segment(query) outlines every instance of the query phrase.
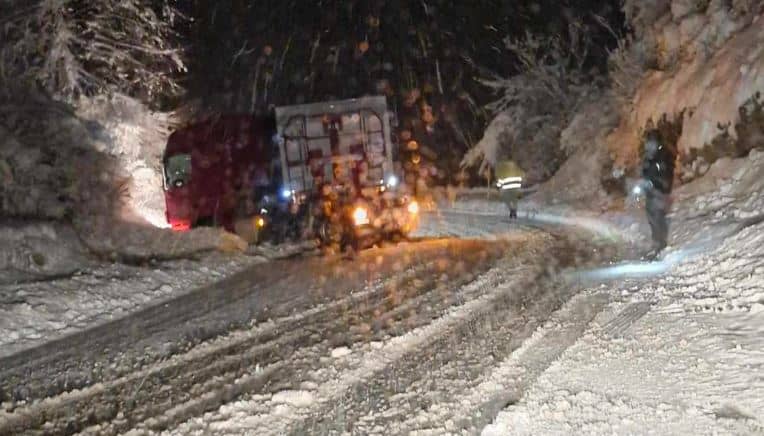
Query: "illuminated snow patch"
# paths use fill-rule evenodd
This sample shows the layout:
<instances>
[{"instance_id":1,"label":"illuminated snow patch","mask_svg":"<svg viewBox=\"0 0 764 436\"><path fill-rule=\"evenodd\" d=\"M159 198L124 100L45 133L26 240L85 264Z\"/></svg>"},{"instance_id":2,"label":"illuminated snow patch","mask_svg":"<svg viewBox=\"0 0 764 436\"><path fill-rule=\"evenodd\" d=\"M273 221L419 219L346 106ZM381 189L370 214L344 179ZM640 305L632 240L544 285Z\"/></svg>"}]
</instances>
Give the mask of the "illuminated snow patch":
<instances>
[{"instance_id":1,"label":"illuminated snow patch","mask_svg":"<svg viewBox=\"0 0 764 436\"><path fill-rule=\"evenodd\" d=\"M667 253L663 259L654 261L632 262L627 262L605 267L588 270L571 272L569 275L579 279L598 280L608 280L620 278L641 278L655 276L665 273L677 265L697 255L707 251L714 239L708 239L689 246L685 248Z\"/></svg>"},{"instance_id":2,"label":"illuminated snow patch","mask_svg":"<svg viewBox=\"0 0 764 436\"><path fill-rule=\"evenodd\" d=\"M604 220L587 217L571 217L559 214L555 214L544 212L527 212L519 215L524 216L529 220L547 224L552 224L570 226L580 228L601 236L613 239L620 239L622 231L617 227Z\"/></svg>"},{"instance_id":3,"label":"illuminated snow patch","mask_svg":"<svg viewBox=\"0 0 764 436\"><path fill-rule=\"evenodd\" d=\"M286 390L284 391L280 391L273 395L271 401L276 404L285 404L297 408L301 408L310 407L314 402L314 397L312 393L306 391Z\"/></svg>"}]
</instances>

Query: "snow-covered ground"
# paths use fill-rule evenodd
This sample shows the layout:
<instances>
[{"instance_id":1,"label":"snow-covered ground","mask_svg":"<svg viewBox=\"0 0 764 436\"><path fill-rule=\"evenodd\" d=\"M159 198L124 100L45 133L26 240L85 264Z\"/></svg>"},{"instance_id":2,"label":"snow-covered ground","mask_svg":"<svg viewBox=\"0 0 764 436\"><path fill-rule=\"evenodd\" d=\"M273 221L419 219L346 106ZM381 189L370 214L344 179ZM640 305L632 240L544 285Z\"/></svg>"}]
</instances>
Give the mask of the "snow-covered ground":
<instances>
[{"instance_id":1,"label":"snow-covered ground","mask_svg":"<svg viewBox=\"0 0 764 436\"><path fill-rule=\"evenodd\" d=\"M448 362L414 376L415 382L387 393L386 403L355 419L350 428L363 434L468 434L482 431L485 435L550 434L764 434L764 225L755 218L764 209L763 180L754 180L764 165L761 152L748 158L716 165L728 167L677 191L671 245L661 261L649 264L628 261L592 270L575 271L567 276L585 287L503 360L496 362L458 362L468 344L455 343ZM394 368L410 364L412 350L424 350L439 337L450 335L454 323L471 318L517 284L509 280L495 286L496 268L459 292L480 292L440 318L401 337L332 350L309 381L273 394L250 396L188 421L169 433L174 434L278 434L311 427L306 424L329 409L339 419L359 407L359 399L345 394L359 383L369 390L370 403L375 377L399 377ZM579 227L599 237L644 248L648 232L643 214L638 208L600 214L528 203L521 205L521 222ZM509 224L504 206L489 199L473 198L442 207L419 233L423 236L491 237L511 232L515 224ZM485 372L474 381L452 377L462 367ZM493 327L480 331L482 336L513 334ZM423 405L412 413L411 403Z\"/></svg>"},{"instance_id":2,"label":"snow-covered ground","mask_svg":"<svg viewBox=\"0 0 764 436\"><path fill-rule=\"evenodd\" d=\"M201 254L197 258L161 262L147 266L133 266L116 263L93 263L65 277L17 284L0 284L0 357L7 356L19 351L104 322L123 317L146 307L214 283L257 264L263 263L275 258L287 257L305 248L297 245L285 245L280 247L263 246L251 248L247 254L225 254L221 253Z\"/></svg>"},{"instance_id":3,"label":"snow-covered ground","mask_svg":"<svg viewBox=\"0 0 764 436\"><path fill-rule=\"evenodd\" d=\"M484 434L672 434L756 434L764 432L764 269L764 225L745 230L708 255L676 266L664 277L636 282L625 282L588 291L608 293L614 301L597 316L587 332L550 367L525 394L520 402L503 411Z\"/></svg>"},{"instance_id":4,"label":"snow-covered ground","mask_svg":"<svg viewBox=\"0 0 764 436\"><path fill-rule=\"evenodd\" d=\"M764 162L763 154L754 152L749 158L719 163L706 179L681 188L677 194L679 210L674 215L673 244L656 274L626 280L614 273L627 271L634 272L637 268L603 269L598 277L613 277L612 281L587 290L584 294L606 293L612 301L596 317L584 335L541 375L520 400L500 413L494 423L484 430L484 435L524 434L764 434L764 253L764 225L753 218L764 211L764 182L760 179Z\"/></svg>"},{"instance_id":5,"label":"snow-covered ground","mask_svg":"<svg viewBox=\"0 0 764 436\"><path fill-rule=\"evenodd\" d=\"M261 257L215 255L206 256L203 263L191 260L182 260L163 263L150 268L115 264L96 265L67 278L15 285L0 285L0 358L31 346L55 339L65 334L93 326L98 323L122 317L139 309L217 281L251 265L266 261Z\"/></svg>"},{"instance_id":6,"label":"snow-covered ground","mask_svg":"<svg viewBox=\"0 0 764 436\"><path fill-rule=\"evenodd\" d=\"M502 238L512 247L512 238L541 238L522 251L525 264L515 264L511 254L469 283L445 292L435 289L391 309L389 320L393 325L397 314L422 312L421 324L406 325L402 334L336 345L326 338L295 348L289 358L263 367L254 364L233 386L252 386L288 365L295 375L260 392L232 397L219 408L203 414L204 404L220 405L213 391L205 392L138 426L144 429L163 428L161 422L181 422L169 434L275 434L310 429L334 432L349 416L350 428L368 434L410 433L425 434L483 433L488 434L764 434L764 223L759 219L764 208L764 153L753 152L749 158L717 162L706 177L677 189L670 247L658 263L628 261L565 273L567 292L532 293L527 305L501 306L506 301L517 303L530 285L528 268L543 268L553 236L539 230L514 231L528 225L577 228L606 243L637 248L626 253L636 255L644 247L648 232L642 210L635 208L599 213L529 202L522 203L519 224L508 221L505 206L488 198L469 196L425 215L418 237ZM103 265L71 278L0 288L3 354L127 313L219 279L268 258L261 253L255 256L208 256L203 262L179 261L161 263L151 269ZM381 291L383 283L373 283L354 298ZM550 314L532 306L551 308L555 302L568 300L560 309ZM430 310L433 296L445 311ZM274 324L292 325L295 320L288 317ZM231 337L214 338L225 346ZM9 339L8 332L24 334ZM332 303L345 307L347 300ZM310 310L293 316L308 316Z\"/></svg>"}]
</instances>

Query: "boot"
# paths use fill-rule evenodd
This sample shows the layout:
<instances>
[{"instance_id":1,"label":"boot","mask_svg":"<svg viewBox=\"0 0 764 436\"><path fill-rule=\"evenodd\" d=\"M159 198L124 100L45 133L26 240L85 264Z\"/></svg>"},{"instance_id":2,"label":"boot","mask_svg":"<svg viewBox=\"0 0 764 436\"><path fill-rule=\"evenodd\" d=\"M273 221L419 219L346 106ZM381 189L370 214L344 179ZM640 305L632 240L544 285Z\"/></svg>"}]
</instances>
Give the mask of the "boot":
<instances>
[{"instance_id":1,"label":"boot","mask_svg":"<svg viewBox=\"0 0 764 436\"><path fill-rule=\"evenodd\" d=\"M642 260L644 261L651 262L656 260L659 256L665 247L665 245L656 244L646 253L642 256Z\"/></svg>"}]
</instances>

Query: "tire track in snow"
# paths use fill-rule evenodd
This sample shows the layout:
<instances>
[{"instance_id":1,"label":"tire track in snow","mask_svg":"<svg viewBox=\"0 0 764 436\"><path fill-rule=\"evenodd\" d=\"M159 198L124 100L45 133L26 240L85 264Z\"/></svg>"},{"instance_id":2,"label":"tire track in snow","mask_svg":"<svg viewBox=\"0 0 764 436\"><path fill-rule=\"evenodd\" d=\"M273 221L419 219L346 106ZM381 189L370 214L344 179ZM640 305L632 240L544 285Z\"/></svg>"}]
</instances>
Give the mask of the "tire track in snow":
<instances>
[{"instance_id":1,"label":"tire track in snow","mask_svg":"<svg viewBox=\"0 0 764 436\"><path fill-rule=\"evenodd\" d=\"M325 352L333 345L335 335L342 341L358 341L366 338L362 332L352 334L350 327L359 320L369 319L395 309L412 298L435 289L436 277L440 278L444 270L434 257L423 256L416 261L417 266L400 277L381 281L371 291L340 298L332 303L281 320L251 334L241 333L192 350L188 353L116 379L20 407L11 413L0 412L0 434L13 434L38 428L50 432L70 433L83 430L101 434L125 431L142 422L148 422L152 428L160 429L234 399L239 395L292 379L298 369L285 367L278 363L290 361L297 351L315 346ZM466 259L465 270L488 268L495 257L502 253L504 245L467 242L446 245L449 249L471 254ZM457 272L449 278L458 287L471 277ZM396 296L385 292L390 288L402 288L405 292ZM428 280L424 286L409 286L422 276ZM166 418L151 421L152 417L167 411L171 411ZM433 313L444 309L442 304L433 306ZM377 334L389 329L383 324ZM485 258L479 253L494 253ZM268 369L261 373L257 366ZM433 297L431 303L437 303L438 298Z\"/></svg>"},{"instance_id":2,"label":"tire track in snow","mask_svg":"<svg viewBox=\"0 0 764 436\"><path fill-rule=\"evenodd\" d=\"M365 395L369 387L376 380L384 379L387 370L397 364L402 364L420 354L430 353L434 349L445 349L456 344L450 343L454 338L463 339L465 334L455 336L455 332L467 332L476 328L477 321L494 312L502 305L515 305L519 311L531 295L521 299L512 291L517 289L530 290L534 278L543 273L543 267L537 267L534 273L529 275L515 264L515 271L508 270L506 264L501 268L495 268L464 288L459 292L482 295L454 309L434 321L407 334L387 341L381 348L365 352L358 362L354 355L343 366L351 365L349 369L340 371L336 378L322 383L310 395L317 399L299 411L286 412L280 405L272 402L267 398L253 398L235 403L216 413L190 421L173 430L170 434L234 434L255 431L259 434L307 434L340 431L353 422L332 419L344 413L344 400L348 395L355 400ZM531 249L527 256L533 264L538 257L561 251L559 245L551 249L547 246L542 249ZM561 299L559 295L551 293L548 301ZM400 384L405 385L408 380L402 379ZM497 280L496 274L501 274L502 278ZM506 283L509 275L511 284ZM529 328L527 335L534 329Z\"/></svg>"},{"instance_id":3,"label":"tire track in snow","mask_svg":"<svg viewBox=\"0 0 764 436\"><path fill-rule=\"evenodd\" d=\"M381 431L406 432L401 428L394 427L398 420L413 410L418 410L422 404L414 397L411 402L405 394L418 384L427 387L428 394L419 391L417 397L431 395L439 388L431 382L439 380L462 380L469 377L465 370L467 365L459 365L444 374L438 371L442 366L452 362L463 363L469 360L469 352L477 350L467 345L468 341L477 339L482 332L481 323L498 309L516 305L517 289L530 288L539 271L527 275L528 271L517 270L518 275L525 275L524 279L514 280L490 290L488 294L468 302L430 324L407 335L391 340L382 349L363 357L363 362L358 369L342 376L338 383L322 387L328 395L319 390L319 398L328 397L320 407L296 424L288 426L289 434L329 434L346 432L368 434ZM504 321L508 315L519 322L511 324L516 327L527 326L533 324L518 311L501 313ZM527 335L532 332L532 327L528 327Z\"/></svg>"},{"instance_id":4,"label":"tire track in snow","mask_svg":"<svg viewBox=\"0 0 764 436\"><path fill-rule=\"evenodd\" d=\"M331 434L346 431L362 434L407 434L416 430L427 430L446 433L462 430L473 432L488 424L507 403L520 396L525 387L582 334L586 325L605 303L603 298L588 299L575 307L575 322L527 346L523 343L561 303L576 292L567 283L556 286L552 283L539 284L514 282L501 287L487 305L467 316L465 322L446 328L447 334L426 345L416 347L414 351L393 361L378 373L349 389L330 411L323 410L291 430L291 434ZM499 367L499 375L510 364L512 373L523 375L503 382L491 379L497 375L490 369L522 344L521 359L511 358Z\"/></svg>"},{"instance_id":5,"label":"tire track in snow","mask_svg":"<svg viewBox=\"0 0 764 436\"><path fill-rule=\"evenodd\" d=\"M489 372L483 375L476 386L465 392L457 392L445 402L435 404L407 421L404 425L409 430L450 432L456 430L465 430L471 433L477 433L492 422L501 410L508 405L519 401L527 387L585 333L587 327L592 320L605 306L608 300L605 295L596 294L575 296L559 310L505 359Z\"/></svg>"}]
</instances>

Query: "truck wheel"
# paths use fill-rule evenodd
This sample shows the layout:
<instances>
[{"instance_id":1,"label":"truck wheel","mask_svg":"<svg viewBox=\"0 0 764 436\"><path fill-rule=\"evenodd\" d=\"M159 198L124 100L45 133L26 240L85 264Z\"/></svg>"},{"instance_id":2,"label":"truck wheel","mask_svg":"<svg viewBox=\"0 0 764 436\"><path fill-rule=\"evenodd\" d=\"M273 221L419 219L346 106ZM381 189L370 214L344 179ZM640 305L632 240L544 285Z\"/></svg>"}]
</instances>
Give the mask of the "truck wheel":
<instances>
[{"instance_id":1,"label":"truck wheel","mask_svg":"<svg viewBox=\"0 0 764 436\"><path fill-rule=\"evenodd\" d=\"M395 243L397 243L409 240L409 236L408 232L400 231L395 231L390 234L387 239Z\"/></svg>"},{"instance_id":2,"label":"truck wheel","mask_svg":"<svg viewBox=\"0 0 764 436\"><path fill-rule=\"evenodd\" d=\"M331 223L323 219L316 227L316 236L322 246L326 246L331 245L332 241L332 228Z\"/></svg>"},{"instance_id":3,"label":"truck wheel","mask_svg":"<svg viewBox=\"0 0 764 436\"><path fill-rule=\"evenodd\" d=\"M352 230L345 228L343 231L340 246L340 250L344 253L348 253L352 255L360 250L360 239L354 235Z\"/></svg>"}]
</instances>

